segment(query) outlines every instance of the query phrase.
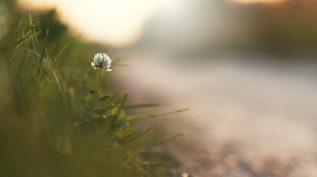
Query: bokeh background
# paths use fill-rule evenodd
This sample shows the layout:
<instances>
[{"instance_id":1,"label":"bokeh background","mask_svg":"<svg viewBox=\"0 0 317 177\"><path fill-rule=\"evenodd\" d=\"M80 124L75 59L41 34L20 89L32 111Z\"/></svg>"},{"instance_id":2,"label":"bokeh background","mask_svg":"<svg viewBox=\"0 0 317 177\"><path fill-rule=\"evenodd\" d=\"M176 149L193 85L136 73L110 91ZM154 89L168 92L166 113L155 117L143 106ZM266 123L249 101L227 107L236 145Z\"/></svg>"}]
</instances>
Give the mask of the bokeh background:
<instances>
[{"instance_id":1,"label":"bokeh background","mask_svg":"<svg viewBox=\"0 0 317 177\"><path fill-rule=\"evenodd\" d=\"M125 59L124 64L129 67L119 67L113 71L115 77L114 82L131 95L132 101L137 103L144 102L150 103L157 102L167 104L162 109L189 107L190 111L175 116L175 118L161 120L160 124L176 132L181 132L185 135L169 144L169 150L182 165L184 170L193 176L260 177L315 177L317 173L317 120L317 79L317 1L312 0L143 0L18 0L21 8L41 11L55 9L60 20L70 27L69 32L77 36L80 40L99 43L110 49L109 55ZM88 65L91 59L87 58Z\"/></svg>"}]
</instances>

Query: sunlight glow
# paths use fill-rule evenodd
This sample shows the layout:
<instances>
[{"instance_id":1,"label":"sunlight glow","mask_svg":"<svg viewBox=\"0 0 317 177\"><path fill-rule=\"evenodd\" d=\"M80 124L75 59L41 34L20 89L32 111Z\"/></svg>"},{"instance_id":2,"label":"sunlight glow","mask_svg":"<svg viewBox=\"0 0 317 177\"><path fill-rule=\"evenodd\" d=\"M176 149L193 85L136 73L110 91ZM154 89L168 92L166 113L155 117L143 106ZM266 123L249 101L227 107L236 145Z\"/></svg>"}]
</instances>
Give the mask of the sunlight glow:
<instances>
[{"instance_id":1,"label":"sunlight glow","mask_svg":"<svg viewBox=\"0 0 317 177\"><path fill-rule=\"evenodd\" d=\"M114 47L119 47L126 46L137 40L141 33L144 24L156 11L159 5L160 0L88 0L23 0L19 0L21 5L27 8L31 8L46 9L55 7L59 13L61 20L69 25L86 39L95 41L110 45Z\"/></svg>"}]
</instances>

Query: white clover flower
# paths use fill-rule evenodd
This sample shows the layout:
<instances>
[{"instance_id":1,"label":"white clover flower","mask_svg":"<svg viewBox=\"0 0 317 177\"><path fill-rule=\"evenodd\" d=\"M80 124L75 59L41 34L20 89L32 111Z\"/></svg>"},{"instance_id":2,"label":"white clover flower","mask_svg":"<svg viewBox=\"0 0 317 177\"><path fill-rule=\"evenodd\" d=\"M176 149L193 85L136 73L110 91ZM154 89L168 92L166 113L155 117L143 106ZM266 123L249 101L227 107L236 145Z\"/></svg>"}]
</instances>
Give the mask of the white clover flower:
<instances>
[{"instance_id":1,"label":"white clover flower","mask_svg":"<svg viewBox=\"0 0 317 177\"><path fill-rule=\"evenodd\" d=\"M95 69L100 68L104 68L109 72L113 70L111 68L110 70L112 60L111 59L107 54L103 53L97 53L94 57L94 59L92 63L91 62L91 66Z\"/></svg>"}]
</instances>

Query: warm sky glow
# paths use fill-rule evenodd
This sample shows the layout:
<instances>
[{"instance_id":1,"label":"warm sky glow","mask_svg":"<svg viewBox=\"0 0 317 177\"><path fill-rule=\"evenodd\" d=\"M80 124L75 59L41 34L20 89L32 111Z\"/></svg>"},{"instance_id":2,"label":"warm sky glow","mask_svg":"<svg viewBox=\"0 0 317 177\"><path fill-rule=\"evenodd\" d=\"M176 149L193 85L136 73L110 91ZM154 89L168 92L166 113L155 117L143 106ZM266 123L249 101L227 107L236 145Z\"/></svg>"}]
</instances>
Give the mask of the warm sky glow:
<instances>
[{"instance_id":1,"label":"warm sky glow","mask_svg":"<svg viewBox=\"0 0 317 177\"><path fill-rule=\"evenodd\" d=\"M159 0L86 0L20 0L20 3L24 6L30 8L47 8L56 7L58 11L62 21L68 24L85 37L92 40L117 47L129 45L137 39L142 31L142 27L147 20L154 14L159 5Z\"/></svg>"},{"instance_id":2,"label":"warm sky glow","mask_svg":"<svg viewBox=\"0 0 317 177\"><path fill-rule=\"evenodd\" d=\"M230 0L232 1L242 3L270 3L268 4L281 3L287 1L285 0Z\"/></svg>"},{"instance_id":3,"label":"warm sky glow","mask_svg":"<svg viewBox=\"0 0 317 177\"><path fill-rule=\"evenodd\" d=\"M178 0L18 0L22 6L29 8L56 8L60 16L60 20L69 25L72 29L80 34L83 38L116 47L120 47L127 46L139 39L144 25L155 12L157 12L158 8L164 6L164 8L160 10L165 10L165 12L161 12L167 17L166 21L168 21L170 17L174 17L178 15L186 16L187 12L182 9L184 4L190 1ZM285 0L228 0L240 3L267 3L272 4L287 1ZM172 21L173 24L176 21ZM194 3L195 1L190 2Z\"/></svg>"}]
</instances>

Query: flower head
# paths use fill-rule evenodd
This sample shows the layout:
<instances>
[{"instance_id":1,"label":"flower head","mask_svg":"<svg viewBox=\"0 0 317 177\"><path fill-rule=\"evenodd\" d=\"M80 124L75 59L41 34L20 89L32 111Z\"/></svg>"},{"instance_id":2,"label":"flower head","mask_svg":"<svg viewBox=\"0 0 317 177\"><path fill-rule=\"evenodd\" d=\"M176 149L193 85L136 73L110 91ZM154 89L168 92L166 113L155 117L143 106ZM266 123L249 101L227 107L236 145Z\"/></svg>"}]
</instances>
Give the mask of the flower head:
<instances>
[{"instance_id":1,"label":"flower head","mask_svg":"<svg viewBox=\"0 0 317 177\"><path fill-rule=\"evenodd\" d=\"M91 66L95 69L100 68L104 68L109 72L113 70L110 69L112 60L110 58L107 54L103 53L98 53L94 56L93 63L92 61Z\"/></svg>"}]
</instances>

